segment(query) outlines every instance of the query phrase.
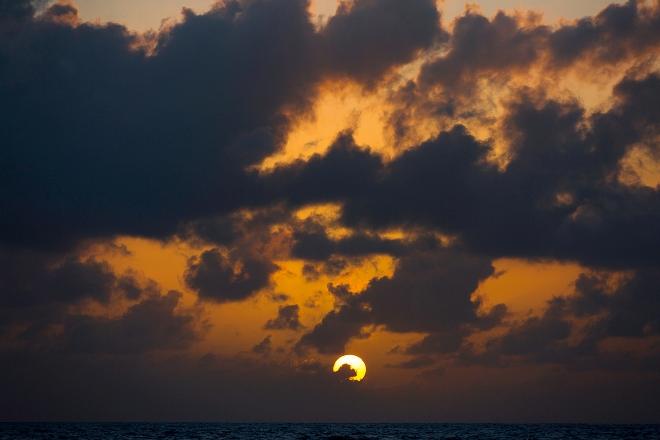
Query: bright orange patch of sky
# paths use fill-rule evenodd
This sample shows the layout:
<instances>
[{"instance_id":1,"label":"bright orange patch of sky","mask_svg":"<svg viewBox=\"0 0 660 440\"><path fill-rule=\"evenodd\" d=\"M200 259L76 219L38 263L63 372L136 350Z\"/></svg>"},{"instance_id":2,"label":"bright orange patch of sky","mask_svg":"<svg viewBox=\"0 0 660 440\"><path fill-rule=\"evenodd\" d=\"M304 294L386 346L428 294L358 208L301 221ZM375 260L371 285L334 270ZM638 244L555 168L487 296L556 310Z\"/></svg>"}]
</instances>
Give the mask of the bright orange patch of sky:
<instances>
[{"instance_id":1,"label":"bright orange patch of sky","mask_svg":"<svg viewBox=\"0 0 660 440\"><path fill-rule=\"evenodd\" d=\"M200 13L207 11L217 0L124 0L78 0L76 3L83 19L89 21L112 21L124 24L131 29L142 31L150 29L158 29L164 19L172 18L177 19L183 7L188 7ZM444 16L444 20L448 22L462 13L468 4L479 4L483 12L488 15L492 15L499 9L530 9L542 12L547 20L555 21L561 18L572 19L594 14L612 2L607 0L555 0L551 2L543 0L483 0L479 1L451 0L438 1ZM311 0L312 13L319 16L327 17L332 15L336 8L337 0Z\"/></svg>"}]
</instances>

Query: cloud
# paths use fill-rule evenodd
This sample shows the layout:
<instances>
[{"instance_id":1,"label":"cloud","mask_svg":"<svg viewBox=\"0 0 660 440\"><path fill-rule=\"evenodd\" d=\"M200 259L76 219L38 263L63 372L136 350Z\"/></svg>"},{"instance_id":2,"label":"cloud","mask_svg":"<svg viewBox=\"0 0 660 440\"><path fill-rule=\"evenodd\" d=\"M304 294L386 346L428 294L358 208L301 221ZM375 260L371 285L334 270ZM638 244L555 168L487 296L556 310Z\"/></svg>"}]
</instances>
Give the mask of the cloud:
<instances>
[{"instance_id":1,"label":"cloud","mask_svg":"<svg viewBox=\"0 0 660 440\"><path fill-rule=\"evenodd\" d=\"M155 350L179 350L187 348L203 334L205 326L198 310L184 309L180 304L181 294L173 291L162 295L159 285L151 280L144 280L131 270L117 275L107 262L90 257L85 259L72 255L56 255L25 251L19 253L2 251L0 261L1 278L0 285L0 351L13 347L29 351L36 350L74 354L141 354Z\"/></svg>"},{"instance_id":2,"label":"cloud","mask_svg":"<svg viewBox=\"0 0 660 440\"><path fill-rule=\"evenodd\" d=\"M340 238L334 239L329 236L323 225L307 220L304 224L294 230L291 252L293 257L312 261L327 261L333 256L358 257L379 254L385 254L395 256L399 256L421 250L428 250L439 246L438 240L433 235L424 235L403 239L394 239L384 238L372 233L356 231L349 235Z\"/></svg>"},{"instance_id":3,"label":"cloud","mask_svg":"<svg viewBox=\"0 0 660 440\"><path fill-rule=\"evenodd\" d=\"M182 296L179 292L171 291L162 296L154 295L130 307L124 314L117 318L102 318L79 315L71 315L65 320L63 333L55 342L55 347L60 346L63 351L75 353L103 353L140 354L155 350L179 350L187 348L200 338L202 332L197 321L198 317L191 312L177 313L176 309Z\"/></svg>"},{"instance_id":4,"label":"cloud","mask_svg":"<svg viewBox=\"0 0 660 440\"><path fill-rule=\"evenodd\" d=\"M272 350L272 344L271 337L272 336L268 335L261 341L255 345L252 349L253 352L257 354L264 355L265 355L269 354Z\"/></svg>"},{"instance_id":5,"label":"cloud","mask_svg":"<svg viewBox=\"0 0 660 440\"><path fill-rule=\"evenodd\" d=\"M533 317L529 318L520 324L512 327L508 331L498 342L500 351L506 355L516 355L527 354L533 351L550 350L555 343L562 344L566 343L571 333L572 326L570 321L562 313L563 305L563 301L558 298L549 302L548 307L541 317Z\"/></svg>"},{"instance_id":6,"label":"cloud","mask_svg":"<svg viewBox=\"0 0 660 440\"><path fill-rule=\"evenodd\" d=\"M363 338L368 335L363 332L362 328L371 322L368 310L360 306L352 307L344 306L339 309L330 312L323 317L322 321L309 332L303 335L296 345L296 350L300 353L304 352L307 348L313 347L321 353L330 354L337 354L343 352L346 344L352 338Z\"/></svg>"},{"instance_id":7,"label":"cloud","mask_svg":"<svg viewBox=\"0 0 660 440\"><path fill-rule=\"evenodd\" d=\"M345 287L334 287L330 290L338 298L339 306L324 317L316 327L302 337L298 343L298 348L313 347L322 353L339 353L351 338L365 336L363 328L371 325L384 326L386 330L397 332L420 332L434 334L449 333L457 343L452 349L457 350L464 335L468 334L470 329L484 326L484 319L478 311L480 303L472 300L471 296L480 282L492 275L493 269L490 260L449 249L441 249L434 252L413 254L400 259L392 277L373 279L361 293L349 293ZM494 326L499 320L488 319L488 327Z\"/></svg>"},{"instance_id":8,"label":"cloud","mask_svg":"<svg viewBox=\"0 0 660 440\"><path fill-rule=\"evenodd\" d=\"M311 21L306 0L261 0L220 3L202 15L185 8L182 21L152 36L139 36L116 24L75 23L54 18L75 14L72 8L57 4L36 18L29 2L2 2L2 15L21 19L0 43L0 117L4 124L1 186L3 218L0 222L0 241L17 246L66 248L82 239L114 236L120 234L165 238L177 232L182 223L229 213L241 208L270 203L256 173L246 170L281 148L292 120L309 109L319 83L338 72L357 81L371 81L430 45L439 28L437 12L431 0L405 2L360 0L352 8L337 15L318 33ZM396 29L396 37L386 37L392 45L382 43L385 27Z\"/></svg>"},{"instance_id":9,"label":"cloud","mask_svg":"<svg viewBox=\"0 0 660 440\"><path fill-rule=\"evenodd\" d=\"M118 280L107 263L91 259L81 260L73 256L69 256L60 261L38 253L26 252L15 254L3 250L1 257L0 271L3 273L0 290L2 294L0 301L1 305L14 307L29 306L39 302L68 303L88 298L97 300L101 302L108 302L114 289L120 283L129 289L131 296L133 292L130 280Z\"/></svg>"},{"instance_id":10,"label":"cloud","mask_svg":"<svg viewBox=\"0 0 660 440\"><path fill-rule=\"evenodd\" d=\"M658 47L660 43L660 9L656 3L637 0L629 0L623 4L611 4L601 11L597 16L584 18L573 24L562 26L550 35L548 43L553 62L561 66L591 58L597 63L612 64L632 56L638 55Z\"/></svg>"},{"instance_id":11,"label":"cloud","mask_svg":"<svg viewBox=\"0 0 660 440\"><path fill-rule=\"evenodd\" d=\"M518 85L537 86L564 97L570 89L580 98L584 98L582 91L571 86L577 76L580 82L601 83L605 79L611 80L622 76L627 69L639 70L642 66L652 66L656 51L660 46L660 8L655 1L632 0L622 4L611 4L595 16L551 26L543 23L541 14L519 11L513 13L499 12L490 19L471 8L454 20L450 41L440 50L429 51L416 78L401 82L389 90L388 101L392 109L387 116L388 124L387 131L394 141L409 146L425 138L419 128L429 124L437 129L448 129L454 121L473 124L479 127L495 127L501 115L501 99L510 95Z\"/></svg>"},{"instance_id":12,"label":"cloud","mask_svg":"<svg viewBox=\"0 0 660 440\"><path fill-rule=\"evenodd\" d=\"M455 20L447 54L424 65L420 71L419 82L424 86L439 84L454 93L454 89L468 88L485 75L509 72L528 67L537 61L542 54L544 41L550 31L546 26L527 27L517 18L500 11L492 20L474 12L468 12Z\"/></svg>"},{"instance_id":13,"label":"cloud","mask_svg":"<svg viewBox=\"0 0 660 440\"><path fill-rule=\"evenodd\" d=\"M31 18L35 12L35 9L31 0L2 0L0 3L0 21L21 20L25 20Z\"/></svg>"},{"instance_id":14,"label":"cloud","mask_svg":"<svg viewBox=\"0 0 660 440\"><path fill-rule=\"evenodd\" d=\"M395 0L353 0L340 4L335 15L331 17L321 32L324 50L327 54L328 69L339 74L356 78L365 83L373 83L392 67L410 62L420 51L446 39L446 33L440 29L440 17L433 0L410 0L403 2Z\"/></svg>"},{"instance_id":15,"label":"cloud","mask_svg":"<svg viewBox=\"0 0 660 440\"><path fill-rule=\"evenodd\" d=\"M357 376L357 372L349 365L348 364L344 364L335 372L333 373L341 380L349 380L352 378Z\"/></svg>"},{"instance_id":16,"label":"cloud","mask_svg":"<svg viewBox=\"0 0 660 440\"><path fill-rule=\"evenodd\" d=\"M625 338L632 348L636 342L649 342L660 334L660 322L655 311L660 303L657 294L660 284L660 275L656 269L640 269L618 279L608 272L583 273L576 279L574 292L570 295L551 299L542 314L511 323L506 328L505 334L488 340L483 351L469 350L462 353L463 360L469 363L482 363L505 366L515 362L560 364L567 367L592 370L614 369L619 370L643 370L656 367L660 354L657 346L650 345L643 350L618 351L607 350L607 341Z\"/></svg>"},{"instance_id":17,"label":"cloud","mask_svg":"<svg viewBox=\"0 0 660 440\"><path fill-rule=\"evenodd\" d=\"M660 297L656 294L660 288L660 271L650 268L637 270L622 281L611 291L608 286L613 282L607 274L583 275L576 284L576 294L571 300L572 310L579 316L600 316L589 330L590 337L618 337L643 338L647 336L660 335L660 319L654 311L660 304Z\"/></svg>"},{"instance_id":18,"label":"cloud","mask_svg":"<svg viewBox=\"0 0 660 440\"><path fill-rule=\"evenodd\" d=\"M264 327L265 329L278 330L299 330L305 327L299 322L299 307L296 303L291 305L280 306L278 310L278 314L276 318L267 321Z\"/></svg>"},{"instance_id":19,"label":"cloud","mask_svg":"<svg viewBox=\"0 0 660 440\"><path fill-rule=\"evenodd\" d=\"M276 266L268 260L250 256L239 257L235 252L223 253L217 247L203 252L202 254L189 260L184 278L187 285L198 293L201 298L222 302L235 301L241 301L256 293L269 285L270 275L276 270Z\"/></svg>"},{"instance_id":20,"label":"cloud","mask_svg":"<svg viewBox=\"0 0 660 440\"><path fill-rule=\"evenodd\" d=\"M281 188L292 203L342 202L342 222L351 228L378 229L423 227L456 237L468 248L477 253L498 257L551 258L577 261L594 266L629 267L653 264L660 258L659 193L651 188L624 185L616 178L624 155L639 143L653 145L660 116L647 100L655 95L660 80L656 72L640 78L626 78L614 88L615 102L610 110L588 116L575 100L559 101L529 90L520 91L510 103L504 120L511 157L504 170L488 159L494 148L491 143L477 140L464 126L458 125L404 152L388 163L368 149L357 146L348 135L342 135L324 156L313 156L308 162L282 167L269 176L275 188ZM319 257L336 250L317 234Z\"/></svg>"},{"instance_id":21,"label":"cloud","mask_svg":"<svg viewBox=\"0 0 660 440\"><path fill-rule=\"evenodd\" d=\"M469 11L455 20L447 53L422 65L418 81L423 88L440 85L448 94L469 94L475 91L477 81L496 76L506 82L512 73L528 70L536 66L549 72L563 69L583 62L595 67L611 65L650 53L660 45L660 8L653 2L630 0L624 4L611 4L594 17L587 17L570 24L563 24L555 28L539 23L538 17L523 17L499 11L491 20L474 11Z\"/></svg>"}]
</instances>

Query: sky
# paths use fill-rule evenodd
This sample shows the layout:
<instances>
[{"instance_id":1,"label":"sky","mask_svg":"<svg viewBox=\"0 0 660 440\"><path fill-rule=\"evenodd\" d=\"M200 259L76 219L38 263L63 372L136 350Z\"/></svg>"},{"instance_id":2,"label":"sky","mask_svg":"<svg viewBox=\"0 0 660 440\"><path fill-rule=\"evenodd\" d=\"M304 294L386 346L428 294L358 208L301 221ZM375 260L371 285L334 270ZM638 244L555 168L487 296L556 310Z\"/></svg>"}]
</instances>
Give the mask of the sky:
<instances>
[{"instance_id":1,"label":"sky","mask_svg":"<svg viewBox=\"0 0 660 440\"><path fill-rule=\"evenodd\" d=\"M0 421L339 421L660 422L660 20L659 1L508 1L358 0L336 1L276 0L56 1L0 0L0 323ZM350 381L352 370L331 371L336 358L345 354L359 355L367 365L364 380Z\"/></svg>"},{"instance_id":2,"label":"sky","mask_svg":"<svg viewBox=\"0 0 660 440\"><path fill-rule=\"evenodd\" d=\"M182 8L190 8L199 13L205 12L217 2L213 0L113 0L78 0L76 4L80 17L87 21L97 21L104 22L111 21L121 23L130 29L142 32L151 29L158 30L165 19L178 19ZM563 18L570 19L576 19L595 14L611 3L624 3L605 0L583 0L578 2L571 0L557 0L550 2L542 0L483 0L479 2L467 2L463 0L445 0L437 3L442 11L445 20L450 21L462 14L467 6L477 5L487 15L493 15L499 10L532 10L543 14L547 20L554 22ZM311 12L315 15L327 18L335 14L337 6L337 0L311 0Z\"/></svg>"}]
</instances>

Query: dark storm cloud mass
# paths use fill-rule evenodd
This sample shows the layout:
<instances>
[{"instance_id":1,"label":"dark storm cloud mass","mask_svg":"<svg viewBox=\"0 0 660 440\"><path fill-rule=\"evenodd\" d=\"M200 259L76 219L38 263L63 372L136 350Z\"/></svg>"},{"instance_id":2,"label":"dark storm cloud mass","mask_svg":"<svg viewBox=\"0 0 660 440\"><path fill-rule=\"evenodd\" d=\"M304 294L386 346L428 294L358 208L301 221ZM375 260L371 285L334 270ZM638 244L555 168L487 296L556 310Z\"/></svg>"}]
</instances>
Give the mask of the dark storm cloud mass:
<instances>
[{"instance_id":1,"label":"dark storm cloud mass","mask_svg":"<svg viewBox=\"0 0 660 440\"><path fill-rule=\"evenodd\" d=\"M316 85L336 67L346 76L370 81L396 64L410 60L416 52L430 45L438 31L437 11L430 0L404 2L363 0L334 18L319 34L313 27L304 0L257 0L220 4L201 16L185 10L183 21L158 35L151 54L141 47L141 39L117 24L71 26L53 18L75 12L58 3L37 19L29 2L2 2L3 16L12 18L14 26L4 28L0 54L0 116L3 120L2 201L1 240L16 245L67 245L79 238L126 234L161 237L174 233L178 223L247 206L262 201L256 177L244 170L280 148L288 125L288 116L308 107ZM396 30L388 33L397 45L381 46L377 38L387 26ZM380 23L377 34L370 33L364 23ZM353 38L364 38L363 45L356 45ZM363 51L372 57L360 61ZM347 46L346 34L351 36L351 46Z\"/></svg>"},{"instance_id":2,"label":"dark storm cloud mass","mask_svg":"<svg viewBox=\"0 0 660 440\"><path fill-rule=\"evenodd\" d=\"M204 252L200 256L192 258L189 262L185 275L185 282L192 289L198 292L200 297L220 302L237 301L243 300L269 285L269 277L278 267L266 259L253 256L239 256L232 252L226 254L215 248Z\"/></svg>"},{"instance_id":3,"label":"dark storm cloud mass","mask_svg":"<svg viewBox=\"0 0 660 440\"><path fill-rule=\"evenodd\" d=\"M372 325L383 326L392 332L422 332L432 334L431 338L438 338L442 335L449 335L459 346L463 336L470 333L470 329L495 326L500 321L489 316L483 316L478 313L480 302L471 298L479 283L493 274L493 267L488 259L468 255L461 252L442 249L434 252L418 253L401 258L392 277L372 280L364 291L353 294L347 291L345 286L332 287L331 291L337 299L339 306L325 317L317 326L299 340L298 348L313 347L324 353L337 353L342 351L350 338L363 336L364 327ZM503 306L499 306L497 313L501 313Z\"/></svg>"},{"instance_id":4,"label":"dark storm cloud mass","mask_svg":"<svg viewBox=\"0 0 660 440\"><path fill-rule=\"evenodd\" d=\"M344 7L318 33L311 24L303 1L263 0L243 3L230 2L200 16L186 11L184 21L159 35L151 57L138 47L138 38L119 26L66 25L49 19L63 7L54 6L38 19L25 17L28 6L10 8L4 15L23 17L21 26L9 28L1 46L0 80L4 121L3 182L2 240L15 245L67 244L78 238L122 233L162 237L181 230L177 226L190 219L202 237L223 244L234 239L233 225L205 221L211 215L283 198L296 205L330 200L344 202L344 220L350 225L376 226L419 224L461 236L472 247L493 255L541 256L576 259L592 264L622 265L657 260L657 191L603 183L629 148L657 133L657 76L627 80L616 89L620 103L611 111L586 118L577 104L521 98L509 108L508 124L515 156L505 173L486 163L492 146L478 142L460 127L416 147L386 166L377 154L355 147L349 134L342 135L327 155L298 163L262 179L243 170L280 147L288 125L284 112L305 109L317 82L330 72L319 59L335 47L331 63L363 81L407 60L441 35L433 2L359 1ZM505 70L505 66L534 63L543 27L526 28L513 18L500 13L491 21L472 13L458 19L446 55L440 60L454 67L440 68L441 74L463 78L482 69ZM399 242L359 234L330 244L323 236L300 236L293 253L306 258L326 259L328 253L398 253ZM595 28L652 34L658 9L631 2L608 8L592 21ZM399 46L379 51L371 32L380 26L397 30L377 34L396 35ZM351 50L384 57L382 62L364 60L365 74ZM507 53L490 61L476 40L495 45L487 54ZM553 197L563 194L572 206L554 204ZM352 35L349 48L342 49L345 35ZM504 242L502 236L518 237Z\"/></svg>"},{"instance_id":5,"label":"dark storm cloud mass","mask_svg":"<svg viewBox=\"0 0 660 440\"><path fill-rule=\"evenodd\" d=\"M373 83L392 66L403 64L413 60L417 52L445 39L446 35L438 26L440 17L433 0L356 0L340 3L336 14L332 16L322 31L323 37L323 48L327 55L328 69L343 75L356 78L365 83Z\"/></svg>"},{"instance_id":6,"label":"dark storm cloud mass","mask_svg":"<svg viewBox=\"0 0 660 440\"><path fill-rule=\"evenodd\" d=\"M169 233L178 222L214 209L221 212L249 200L252 188L242 169L276 149L285 121L277 114L283 105L304 106L310 85L304 72L311 63L309 46L314 33L302 1L249 2L239 16L237 7L227 5L200 16L188 12L183 22L159 37L153 57L136 48L138 38L117 25L96 26L88 24L72 27L44 19L30 20L2 40L0 82L4 125L3 174L3 240L22 244L121 233L157 236Z\"/></svg>"},{"instance_id":7,"label":"dark storm cloud mass","mask_svg":"<svg viewBox=\"0 0 660 440\"><path fill-rule=\"evenodd\" d=\"M19 20L28 19L35 13L32 2L23 0L2 0L0 3L0 21Z\"/></svg>"},{"instance_id":8,"label":"dark storm cloud mass","mask_svg":"<svg viewBox=\"0 0 660 440\"><path fill-rule=\"evenodd\" d=\"M660 77L654 73L640 79L626 78L614 89L616 103L609 111L587 116L577 102L548 99L541 94L523 89L510 104L504 123L510 143L511 160L503 171L487 159L493 152L491 144L476 140L464 127L459 125L405 152L386 165L378 155L356 145L346 134L341 135L325 156L315 156L305 163L295 163L272 173L273 187L278 188L294 203L332 201L343 202L343 222L353 227L379 228L416 226L429 227L457 236L470 250L494 256L541 257L575 260L591 265L631 267L660 262L660 193L648 187L623 185L617 179L622 158L637 144L646 144L655 155L660 115L653 101L660 93ZM307 252L306 257L321 257L337 250L318 234L313 247L318 255ZM297 246L304 252L304 239Z\"/></svg>"}]
</instances>

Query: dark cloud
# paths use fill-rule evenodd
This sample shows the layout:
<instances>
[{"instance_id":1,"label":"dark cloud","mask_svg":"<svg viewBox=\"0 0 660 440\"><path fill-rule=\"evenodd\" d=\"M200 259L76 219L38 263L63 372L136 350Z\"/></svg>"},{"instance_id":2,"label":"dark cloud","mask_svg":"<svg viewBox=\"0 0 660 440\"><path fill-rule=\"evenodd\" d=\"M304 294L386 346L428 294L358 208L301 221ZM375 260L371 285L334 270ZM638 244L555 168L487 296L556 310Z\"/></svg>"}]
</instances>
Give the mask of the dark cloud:
<instances>
[{"instance_id":1,"label":"dark cloud","mask_svg":"<svg viewBox=\"0 0 660 440\"><path fill-rule=\"evenodd\" d=\"M566 91L557 89L548 78L557 83L577 72L582 81L599 81L604 77L621 74L632 65L637 69L651 65L660 46L660 8L655 1L650 2L631 0L624 4L612 4L595 17L586 17L573 23L564 22L554 27L542 23L540 15L498 12L494 17L488 18L473 10L469 10L454 21L450 40L444 50L428 53L416 79L398 85L391 90L388 100L393 108L387 117L389 125L386 130L395 142L410 145L420 141L417 133L420 120L429 121L445 129L454 121L468 121L483 126L493 126L498 123L498 106L492 97L507 96L521 79L526 78L524 84L541 83L542 87L565 95Z\"/></svg>"},{"instance_id":2,"label":"dark cloud","mask_svg":"<svg viewBox=\"0 0 660 440\"><path fill-rule=\"evenodd\" d=\"M324 273L331 277L335 277L340 275L349 267L349 263L347 260L340 258L332 257L325 261L323 265L323 269Z\"/></svg>"},{"instance_id":3,"label":"dark cloud","mask_svg":"<svg viewBox=\"0 0 660 440\"><path fill-rule=\"evenodd\" d=\"M76 15L73 7L57 4L35 19L30 2L2 2L2 16L20 17L21 21L0 45L0 116L3 122L2 174L0 240L18 246L66 246L82 238L127 234L163 238L177 232L181 223L228 213L236 209L267 203L258 176L245 170L281 148L292 117L309 108L318 82L337 73L366 82L397 64L409 61L417 51L429 46L438 31L437 11L432 0L404 2L362 0L333 18L321 32L315 31L305 0L258 0L219 3L207 13L197 15L186 8L181 22L157 34L145 48L143 38L116 24L73 23L60 18ZM216 230L205 229L214 239ZM367 51L371 58L359 59Z\"/></svg>"},{"instance_id":4,"label":"dark cloud","mask_svg":"<svg viewBox=\"0 0 660 440\"><path fill-rule=\"evenodd\" d=\"M322 31L323 42L327 57L328 68L339 74L357 78L362 82L371 83L377 80L391 67L412 61L419 52L446 38L445 33L439 28L440 18L434 0L408 0L403 2L396 0L353 0L341 3Z\"/></svg>"},{"instance_id":5,"label":"dark cloud","mask_svg":"<svg viewBox=\"0 0 660 440\"><path fill-rule=\"evenodd\" d=\"M369 335L363 331L363 327L369 324L371 320L368 309L362 305L356 306L343 306L337 310L334 310L325 315L322 321L309 332L302 336L296 346L297 351L302 353L306 348L311 347L317 349L320 353L333 354L337 354L343 352L346 344L351 338L363 338Z\"/></svg>"},{"instance_id":6,"label":"dark cloud","mask_svg":"<svg viewBox=\"0 0 660 440\"><path fill-rule=\"evenodd\" d=\"M357 376L357 372L349 365L348 364L344 364L335 372L333 373L341 380L349 380L352 378Z\"/></svg>"},{"instance_id":7,"label":"dark cloud","mask_svg":"<svg viewBox=\"0 0 660 440\"><path fill-rule=\"evenodd\" d=\"M284 293L273 293L271 296L272 300L279 303L287 302L290 298L290 296Z\"/></svg>"},{"instance_id":8,"label":"dark cloud","mask_svg":"<svg viewBox=\"0 0 660 440\"><path fill-rule=\"evenodd\" d=\"M582 62L588 62L595 67L614 64L653 52L660 44L660 8L656 2L630 0L624 4L611 4L594 17L586 17L573 24L564 24L554 29L535 21L499 12L491 19L471 10L456 19L446 53L422 66L418 80L421 87L440 85L451 95L474 92L478 82L487 79L497 79L506 82L511 74L538 66L551 72Z\"/></svg>"},{"instance_id":9,"label":"dark cloud","mask_svg":"<svg viewBox=\"0 0 660 440\"><path fill-rule=\"evenodd\" d=\"M464 338L470 333L465 329L452 330L454 329L439 332L435 332L426 336L420 341L413 344L406 349L406 353L414 355L435 354L447 354L457 352L463 343Z\"/></svg>"},{"instance_id":10,"label":"dark cloud","mask_svg":"<svg viewBox=\"0 0 660 440\"><path fill-rule=\"evenodd\" d=\"M552 298L541 315L533 316L510 324L504 334L488 341L483 351L473 350L462 353L464 361L505 366L515 362L560 364L568 367L593 370L597 369L642 370L656 366L659 354L658 347L649 346L641 352L632 351L627 353L609 350L603 344L616 338L625 338L630 345L660 335L660 323L656 311L659 305L660 275L656 269L642 269L626 275L621 280L607 273L581 274L576 281L574 293L568 296Z\"/></svg>"},{"instance_id":11,"label":"dark cloud","mask_svg":"<svg viewBox=\"0 0 660 440\"><path fill-rule=\"evenodd\" d=\"M320 271L313 265L307 263L303 265L301 273L305 278L306 279L312 281L318 279L321 275Z\"/></svg>"},{"instance_id":12,"label":"dark cloud","mask_svg":"<svg viewBox=\"0 0 660 440\"><path fill-rule=\"evenodd\" d=\"M523 355L531 352L552 350L554 344L565 344L571 333L572 324L563 313L564 302L560 299L556 299L549 302L548 307L541 317L533 317L529 318L518 325L512 327L497 343L502 354L507 355Z\"/></svg>"},{"instance_id":13,"label":"dark cloud","mask_svg":"<svg viewBox=\"0 0 660 440\"><path fill-rule=\"evenodd\" d=\"M189 222L184 227L179 233L180 237L188 241L198 240L204 242L222 246L231 245L241 238L243 232L238 228L239 220L230 216L217 217L200 219Z\"/></svg>"},{"instance_id":14,"label":"dark cloud","mask_svg":"<svg viewBox=\"0 0 660 440\"><path fill-rule=\"evenodd\" d=\"M73 25L78 24L78 10L73 4L69 3L58 2L48 7L42 16L43 19L50 20L56 22L63 23L67 23Z\"/></svg>"},{"instance_id":15,"label":"dark cloud","mask_svg":"<svg viewBox=\"0 0 660 440\"><path fill-rule=\"evenodd\" d=\"M571 299L570 305L574 313L579 316L585 316L594 315L599 317L589 329L589 337L615 337L642 338L646 336L660 335L660 317L656 312L660 306L660 272L656 269L641 269L626 277L617 285L612 288L608 286L617 282L605 274L583 275L576 284L576 294Z\"/></svg>"},{"instance_id":16,"label":"dark cloud","mask_svg":"<svg viewBox=\"0 0 660 440\"><path fill-rule=\"evenodd\" d=\"M129 308L124 314L117 318L103 318L79 315L68 316L64 323L63 334L55 340L55 346L67 352L80 353L101 353L140 354L155 350L179 350L187 348L201 336L197 316L191 312L179 313L176 310L182 295L174 290L162 296L158 295L151 296Z\"/></svg>"},{"instance_id":17,"label":"dark cloud","mask_svg":"<svg viewBox=\"0 0 660 440\"><path fill-rule=\"evenodd\" d=\"M527 67L538 60L542 53L544 41L550 30L545 26L527 27L522 24L519 19L500 12L491 20L475 12L469 12L456 19L449 44L449 52L440 58L424 65L420 73L419 82L425 86L435 84L440 84L454 93L456 88L473 87L478 79L483 79L484 76L510 72Z\"/></svg>"},{"instance_id":18,"label":"dark cloud","mask_svg":"<svg viewBox=\"0 0 660 440\"><path fill-rule=\"evenodd\" d=\"M29 0L0 0L0 21L4 22L12 20L25 20L31 18L35 12L34 2Z\"/></svg>"},{"instance_id":19,"label":"dark cloud","mask_svg":"<svg viewBox=\"0 0 660 440\"><path fill-rule=\"evenodd\" d=\"M185 275L185 283L199 294L201 298L222 302L244 300L270 284L270 275L278 268L268 260L252 256L241 256L234 252L225 253L215 248L206 251L197 257L193 257L188 263Z\"/></svg>"},{"instance_id":20,"label":"dark cloud","mask_svg":"<svg viewBox=\"0 0 660 440\"><path fill-rule=\"evenodd\" d=\"M37 244L57 239L65 243L78 237L113 234L119 232L151 236L162 235L193 211L203 212L204 199L208 196L218 202L228 199L223 195L234 178L245 182L237 168L268 153L261 151L248 158L236 155L230 147L258 136L271 136L265 148L273 148L277 130L267 126L274 110L264 99L259 112L234 110L225 119L223 107L239 99L237 82L255 80L224 68L226 62L242 53L228 38L212 38L213 32L235 38L255 25L256 13L247 12L237 21L227 8L199 17L191 14L157 45L157 55L148 58L143 50L135 49L137 38L118 25L94 26L86 23L76 27L40 20L29 21L20 31L21 35L2 44L2 58L15 68L1 70L2 117L7 121L3 181L4 197L3 240L23 244ZM286 2L289 7L275 8L272 18L295 15L293 2ZM211 118L226 122L211 128L203 123ZM291 22L284 32L305 32ZM216 45L197 45L194 40L223 42ZM20 171L26 163L32 163L32 175ZM275 44L280 40L270 35L262 44ZM209 84L195 73L219 79ZM218 178L208 179L211 168ZM246 54L255 53L245 46Z\"/></svg>"},{"instance_id":21,"label":"dark cloud","mask_svg":"<svg viewBox=\"0 0 660 440\"><path fill-rule=\"evenodd\" d=\"M10 251L5 249L0 251L0 307L15 308L27 308L39 305L51 305L55 307L61 307L84 300L91 300L107 304L115 293L130 299L137 299L145 289L131 271L121 275L115 275L108 263L91 257L83 258L73 255L60 255L30 251Z\"/></svg>"},{"instance_id":22,"label":"dark cloud","mask_svg":"<svg viewBox=\"0 0 660 440\"><path fill-rule=\"evenodd\" d=\"M270 176L275 187L283 187L292 203L334 201L343 203L342 221L347 225L358 228L429 227L457 237L471 250L493 256L537 257L575 260L591 265L632 267L657 262L660 257L660 194L651 188L621 184L616 178L626 153L640 143L655 144L660 116L650 101L656 94L660 79L656 73L638 79L628 78L615 87L615 105L608 111L588 116L576 102L552 100L531 91L523 91L510 103L504 123L510 145L511 159L503 171L488 159L493 152L492 145L477 140L462 126L457 126L405 152L387 164L367 149L358 147L346 136L341 136L325 156L314 156L305 164L297 163L276 171ZM314 237L319 258L335 250L317 233Z\"/></svg>"},{"instance_id":23,"label":"dark cloud","mask_svg":"<svg viewBox=\"0 0 660 440\"><path fill-rule=\"evenodd\" d=\"M305 327L300 323L299 316L299 307L297 304L280 306L278 310L278 314L276 318L267 321L264 327L265 329L278 330L299 330Z\"/></svg>"},{"instance_id":24,"label":"dark cloud","mask_svg":"<svg viewBox=\"0 0 660 440\"><path fill-rule=\"evenodd\" d=\"M274 171L264 178L274 197L279 195L294 205L329 201L336 200L342 201L348 199L354 191L364 191L376 182L383 167L383 158L367 149L358 148L355 143L351 132L344 132L339 134L325 155L315 154L306 161L299 160L285 167L278 167Z\"/></svg>"},{"instance_id":25,"label":"dark cloud","mask_svg":"<svg viewBox=\"0 0 660 440\"><path fill-rule=\"evenodd\" d=\"M170 292L164 295L154 281L140 279L136 273L128 271L120 275L114 273L108 263L90 257L85 259L71 255L61 256L30 251L16 252L2 252L0 268L2 275L0 285L0 348L21 347L26 350L52 351L73 354L140 354L154 350L170 350L187 348L202 335L204 325L197 311L180 308L180 293ZM96 313L86 314L84 305L92 305Z\"/></svg>"},{"instance_id":26,"label":"dark cloud","mask_svg":"<svg viewBox=\"0 0 660 440\"><path fill-rule=\"evenodd\" d=\"M331 256L360 257L369 255L382 254L399 256L421 250L429 250L439 246L438 240L432 236L422 236L406 239L392 239L380 237L379 235L365 232L355 232L350 235L335 239L331 238L323 226L312 221L308 221L294 231L291 253L293 257L313 261L328 261Z\"/></svg>"},{"instance_id":27,"label":"dark cloud","mask_svg":"<svg viewBox=\"0 0 660 440\"><path fill-rule=\"evenodd\" d=\"M483 317L478 313L480 303L471 299L472 293L476 290L478 283L493 274L493 268L489 260L445 249L432 252L415 254L401 258L392 277L372 280L364 291L353 294L344 287L333 287L331 291L341 305L326 316L317 326L299 340L298 347L312 346L323 353L340 353L350 338L364 336L364 327L371 325L384 326L387 330L397 332L421 332L435 334L449 333L457 344L450 349L456 350L465 334L469 333L470 328L484 327L484 318L491 327L499 322L491 318Z\"/></svg>"},{"instance_id":28,"label":"dark cloud","mask_svg":"<svg viewBox=\"0 0 660 440\"><path fill-rule=\"evenodd\" d=\"M641 53L657 48L660 43L660 8L656 2L648 2L637 0L629 0L624 4L611 4L594 17L587 17L577 21L577 23L563 26L552 33L548 43L553 62L560 66L565 66L588 57L599 63L611 64Z\"/></svg>"}]
</instances>

